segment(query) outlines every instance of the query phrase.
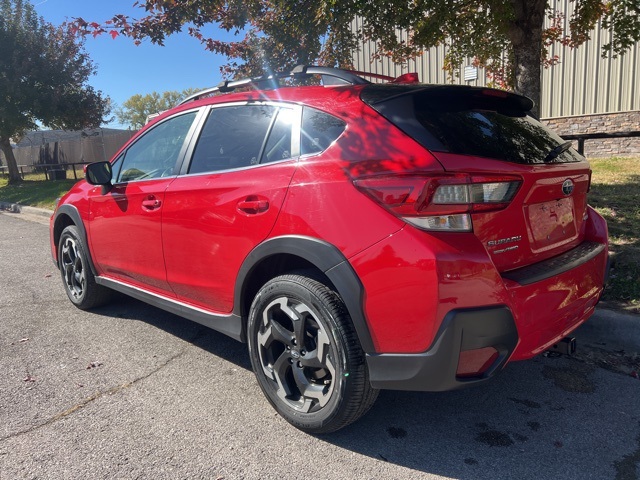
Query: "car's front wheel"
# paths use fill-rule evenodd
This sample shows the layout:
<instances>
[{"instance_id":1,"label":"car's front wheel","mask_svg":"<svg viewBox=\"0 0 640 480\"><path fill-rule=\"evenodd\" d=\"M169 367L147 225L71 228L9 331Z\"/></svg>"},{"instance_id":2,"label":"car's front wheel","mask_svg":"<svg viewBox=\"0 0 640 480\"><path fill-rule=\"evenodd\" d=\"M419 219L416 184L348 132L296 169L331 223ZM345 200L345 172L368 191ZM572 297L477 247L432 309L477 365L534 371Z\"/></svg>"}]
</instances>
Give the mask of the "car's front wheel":
<instances>
[{"instance_id":1,"label":"car's front wheel","mask_svg":"<svg viewBox=\"0 0 640 480\"><path fill-rule=\"evenodd\" d=\"M359 419L374 404L378 391L371 388L363 353L347 310L338 294L326 285L308 276L294 274L277 277L266 283L255 297L249 314L248 341L252 365L261 388L279 414L296 427L311 433L325 433L337 430Z\"/></svg>"},{"instance_id":2,"label":"car's front wheel","mask_svg":"<svg viewBox=\"0 0 640 480\"><path fill-rule=\"evenodd\" d=\"M106 303L111 299L112 291L96 283L94 275L89 266L84 243L76 225L66 226L61 235L58 246L58 259L61 274L66 293L73 304L79 308L84 310L99 306Z\"/></svg>"}]
</instances>

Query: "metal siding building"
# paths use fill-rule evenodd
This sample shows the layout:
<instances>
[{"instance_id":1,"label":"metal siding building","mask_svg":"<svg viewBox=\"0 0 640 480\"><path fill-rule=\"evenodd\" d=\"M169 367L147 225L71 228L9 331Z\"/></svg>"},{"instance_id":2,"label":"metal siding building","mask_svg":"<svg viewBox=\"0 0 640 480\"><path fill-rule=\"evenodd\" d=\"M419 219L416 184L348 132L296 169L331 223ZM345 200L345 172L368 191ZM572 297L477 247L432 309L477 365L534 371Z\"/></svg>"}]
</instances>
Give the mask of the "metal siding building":
<instances>
[{"instance_id":1,"label":"metal siding building","mask_svg":"<svg viewBox=\"0 0 640 480\"><path fill-rule=\"evenodd\" d=\"M636 111L640 111L640 93L637 88L640 77L640 44L636 45L622 56L615 59L601 57L602 45L610 42L610 33L599 28L592 33L591 40L575 50L556 43L550 50L550 56L558 55L561 63L543 70L541 117L546 118L565 117ZM362 44L360 50L354 54L354 65L357 70L368 71L393 76L408 72L418 71L422 83L455 83L485 86L485 76L482 69L478 69L478 80L464 81L464 65L460 65L459 75L451 80L443 69L446 48L442 46L431 49L420 58L408 62L402 65L395 64L389 59L371 61L376 48L372 42ZM564 21L567 25L573 11L573 3L569 0L559 0L558 9L564 13ZM356 19L353 23L353 28L358 29L360 20ZM469 58L468 65L473 61Z\"/></svg>"},{"instance_id":2,"label":"metal siding building","mask_svg":"<svg viewBox=\"0 0 640 480\"><path fill-rule=\"evenodd\" d=\"M602 46L611 41L611 33L598 27L592 32L591 40L576 49L556 44L552 48L549 54L560 56L561 64L544 70L543 75L542 104L542 116L548 118L633 111L640 110L640 96L636 85L640 79L640 44L637 44L623 55L617 58L602 58ZM573 3L568 0L562 0L565 25L573 12Z\"/></svg>"}]
</instances>

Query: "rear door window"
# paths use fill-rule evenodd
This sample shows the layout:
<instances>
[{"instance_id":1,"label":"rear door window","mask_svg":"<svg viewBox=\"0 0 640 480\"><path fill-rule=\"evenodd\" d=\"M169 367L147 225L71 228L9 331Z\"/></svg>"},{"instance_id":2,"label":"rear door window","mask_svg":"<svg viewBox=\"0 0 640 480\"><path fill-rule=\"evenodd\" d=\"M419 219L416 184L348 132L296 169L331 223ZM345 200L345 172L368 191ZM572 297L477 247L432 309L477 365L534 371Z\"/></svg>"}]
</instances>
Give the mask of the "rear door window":
<instances>
[{"instance_id":1,"label":"rear door window","mask_svg":"<svg viewBox=\"0 0 640 480\"><path fill-rule=\"evenodd\" d=\"M188 173L192 174L240 168L258 164L266 136L277 113L277 107L260 105L241 105L215 108L211 110L196 145L191 162Z\"/></svg>"}]
</instances>

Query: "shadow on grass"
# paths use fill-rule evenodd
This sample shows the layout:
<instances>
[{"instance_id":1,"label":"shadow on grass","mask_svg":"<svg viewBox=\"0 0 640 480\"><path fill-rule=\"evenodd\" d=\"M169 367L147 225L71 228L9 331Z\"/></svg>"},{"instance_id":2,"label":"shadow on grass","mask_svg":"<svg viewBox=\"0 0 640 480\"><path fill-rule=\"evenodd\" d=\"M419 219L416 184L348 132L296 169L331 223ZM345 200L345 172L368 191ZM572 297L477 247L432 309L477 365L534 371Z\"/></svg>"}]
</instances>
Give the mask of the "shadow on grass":
<instances>
[{"instance_id":1,"label":"shadow on grass","mask_svg":"<svg viewBox=\"0 0 640 480\"><path fill-rule=\"evenodd\" d=\"M608 286L602 299L607 302L611 302L633 313L640 313L640 175L632 174L622 183L593 183L589 195L589 202L606 219L609 229L611 251L613 255L612 268Z\"/></svg>"}]
</instances>

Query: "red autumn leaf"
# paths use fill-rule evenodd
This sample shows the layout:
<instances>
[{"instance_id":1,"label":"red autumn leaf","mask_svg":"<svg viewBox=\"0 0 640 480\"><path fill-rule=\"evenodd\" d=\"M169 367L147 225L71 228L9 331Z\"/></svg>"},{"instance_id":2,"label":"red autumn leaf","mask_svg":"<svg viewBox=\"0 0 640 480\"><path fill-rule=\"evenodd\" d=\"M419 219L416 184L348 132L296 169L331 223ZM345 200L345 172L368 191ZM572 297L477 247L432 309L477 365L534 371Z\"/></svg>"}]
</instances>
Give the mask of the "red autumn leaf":
<instances>
[{"instance_id":1,"label":"red autumn leaf","mask_svg":"<svg viewBox=\"0 0 640 480\"><path fill-rule=\"evenodd\" d=\"M114 39L120 34L115 30L111 30L109 33L112 38L113 39Z\"/></svg>"}]
</instances>

